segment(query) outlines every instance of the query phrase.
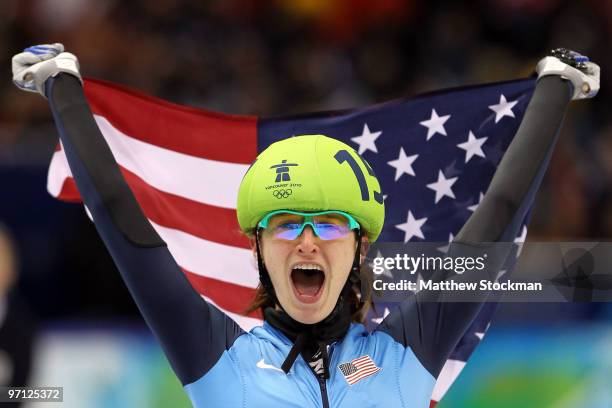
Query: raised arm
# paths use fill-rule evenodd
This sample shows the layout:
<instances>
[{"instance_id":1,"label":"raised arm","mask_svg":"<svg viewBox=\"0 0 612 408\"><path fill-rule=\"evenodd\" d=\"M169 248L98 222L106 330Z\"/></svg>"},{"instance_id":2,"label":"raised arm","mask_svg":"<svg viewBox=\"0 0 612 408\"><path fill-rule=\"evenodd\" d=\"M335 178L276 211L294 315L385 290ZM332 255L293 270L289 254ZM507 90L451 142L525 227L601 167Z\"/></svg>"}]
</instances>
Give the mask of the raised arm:
<instances>
[{"instance_id":1,"label":"raised arm","mask_svg":"<svg viewBox=\"0 0 612 408\"><path fill-rule=\"evenodd\" d=\"M122 175L118 165L97 126L84 95L76 59L72 54L64 53L60 43L49 46L33 47L13 58L14 81L20 88L39 92L48 98L53 115L69 165L84 203L92 215L96 227L147 323L160 342L175 372L184 385L194 382L209 370L242 332L236 324L216 308L206 303L192 287L172 257L165 243L151 226Z\"/></svg>"},{"instance_id":2,"label":"raised arm","mask_svg":"<svg viewBox=\"0 0 612 408\"><path fill-rule=\"evenodd\" d=\"M485 246L481 243L500 242L512 242L516 236L543 178L546 163L553 151L565 112L570 100L595 95L599 85L599 70L597 66L589 63L589 74L569 66L554 58L546 67L544 58L538 68L539 78L531 101L516 135L504 156L481 203L451 244L450 251L451 256L480 256ZM478 313L488 294L484 292L474 292L473 302L448 302L438 293L423 291L405 301L381 323L378 329L387 333L414 352L421 363L436 379L450 353ZM464 274L459 278L456 274L453 280L477 282L483 279L494 280L508 255L498 248L489 248L494 253L489 258L485 269ZM583 94L581 85L595 76L596 80ZM447 277L435 276L439 281Z\"/></svg>"}]
</instances>

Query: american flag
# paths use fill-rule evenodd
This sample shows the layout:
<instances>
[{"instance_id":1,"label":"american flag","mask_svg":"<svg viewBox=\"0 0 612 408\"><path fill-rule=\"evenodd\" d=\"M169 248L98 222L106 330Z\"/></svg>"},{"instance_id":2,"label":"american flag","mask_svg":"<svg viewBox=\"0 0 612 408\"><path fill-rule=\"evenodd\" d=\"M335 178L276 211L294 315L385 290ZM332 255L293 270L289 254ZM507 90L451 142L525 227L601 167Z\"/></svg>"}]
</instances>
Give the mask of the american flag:
<instances>
[{"instance_id":1,"label":"american flag","mask_svg":"<svg viewBox=\"0 0 612 408\"><path fill-rule=\"evenodd\" d=\"M365 378L375 374L381 370L381 368L377 367L369 355L365 355L348 362L339 364L338 367L350 386Z\"/></svg>"},{"instance_id":2,"label":"american flag","mask_svg":"<svg viewBox=\"0 0 612 408\"><path fill-rule=\"evenodd\" d=\"M355 148L371 165L380 181L386 205L385 226L379 238L381 242L433 241L446 242L451 240L475 209L485 193L500 160L518 128L535 86L534 78L441 91L353 110L315 113L290 117L262 118L221 114L172 104L111 83L89 79L85 83L85 92L97 123L143 210L196 290L206 299L224 311L247 330L261 323L261 315L244 313L258 283L258 275L247 238L240 233L235 211L238 187L245 172L258 153L275 141L296 135L323 134L341 140ZM439 401L455 379L483 335L495 308L485 307L451 357L439 378L432 399ZM62 149L59 145L50 163L48 189L53 196L69 201L80 200ZM368 322L371 327L385 316L371 315ZM390 308L383 304L377 311L387 314ZM518 240L525 239L525 226Z\"/></svg>"}]
</instances>

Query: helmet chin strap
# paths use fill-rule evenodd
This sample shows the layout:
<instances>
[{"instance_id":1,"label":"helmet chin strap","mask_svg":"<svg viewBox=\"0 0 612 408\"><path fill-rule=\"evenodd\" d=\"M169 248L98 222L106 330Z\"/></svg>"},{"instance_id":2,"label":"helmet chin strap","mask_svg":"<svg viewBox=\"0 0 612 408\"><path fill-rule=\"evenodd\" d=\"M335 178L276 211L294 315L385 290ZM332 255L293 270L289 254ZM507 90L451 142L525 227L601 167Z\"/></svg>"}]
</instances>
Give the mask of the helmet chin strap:
<instances>
[{"instance_id":1,"label":"helmet chin strap","mask_svg":"<svg viewBox=\"0 0 612 408\"><path fill-rule=\"evenodd\" d=\"M259 242L259 231L258 227L255 231L257 261L260 281L262 285L266 291L271 300L274 304L279 304L271 279L263 260L261 253Z\"/></svg>"},{"instance_id":2,"label":"helmet chin strap","mask_svg":"<svg viewBox=\"0 0 612 408\"><path fill-rule=\"evenodd\" d=\"M281 331L294 342L293 346L282 365L283 372L288 373L299 354L306 350L313 353L313 347L319 351L323 360L324 378L329 378L329 360L326 346L344 337L350 326L353 312L348 304L349 294L354 284L360 285L360 273L361 231L356 231L357 244L356 251L352 267L334 308L328 316L320 322L310 325L301 323L289 316L279 303L268 272L261 257L258 232L256 232L256 248L260 280L264 288L275 304L279 306L280 310L269 307L264 312L267 321L273 326Z\"/></svg>"},{"instance_id":3,"label":"helmet chin strap","mask_svg":"<svg viewBox=\"0 0 612 408\"><path fill-rule=\"evenodd\" d=\"M354 259L349 276L343 290L347 295L353 284L359 285L360 301L362 300L361 291L361 287L360 283L361 279L360 275L361 255L361 243L362 239L361 230L357 230L356 233L357 245Z\"/></svg>"}]
</instances>

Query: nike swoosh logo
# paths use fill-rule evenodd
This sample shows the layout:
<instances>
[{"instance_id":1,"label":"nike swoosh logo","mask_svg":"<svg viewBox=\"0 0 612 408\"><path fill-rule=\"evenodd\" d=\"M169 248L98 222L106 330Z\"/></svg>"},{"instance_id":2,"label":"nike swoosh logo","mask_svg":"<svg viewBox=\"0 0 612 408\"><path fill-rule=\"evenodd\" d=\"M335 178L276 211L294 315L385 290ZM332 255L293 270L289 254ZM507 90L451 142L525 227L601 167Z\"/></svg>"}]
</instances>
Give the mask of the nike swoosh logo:
<instances>
[{"instance_id":1,"label":"nike swoosh logo","mask_svg":"<svg viewBox=\"0 0 612 408\"><path fill-rule=\"evenodd\" d=\"M267 364L265 363L263 357L261 360L257 362L256 366L259 368L263 369L267 369L276 370L284 373L285 372L281 369L272 365Z\"/></svg>"}]
</instances>

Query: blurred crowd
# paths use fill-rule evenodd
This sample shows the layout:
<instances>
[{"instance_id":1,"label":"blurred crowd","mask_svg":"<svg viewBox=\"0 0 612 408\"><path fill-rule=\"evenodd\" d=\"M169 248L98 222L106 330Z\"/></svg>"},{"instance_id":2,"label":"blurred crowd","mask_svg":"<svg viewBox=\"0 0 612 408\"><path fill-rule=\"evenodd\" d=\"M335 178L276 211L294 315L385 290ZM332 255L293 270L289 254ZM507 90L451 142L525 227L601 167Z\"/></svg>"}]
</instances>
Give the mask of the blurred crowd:
<instances>
[{"instance_id":1,"label":"blurred crowd","mask_svg":"<svg viewBox=\"0 0 612 408\"><path fill-rule=\"evenodd\" d=\"M469 2L404 0L3 0L0 13L0 82L0 166L9 185L4 189L3 200L17 200L27 178L23 169L44 169L57 140L46 101L35 95L23 95L10 82L10 56L24 48L37 43L60 42L79 57L83 75L118 82L170 101L229 113L267 116L362 106L425 91L530 76L540 58L551 49L561 46L583 52L602 66L601 92L594 100L578 103L571 108L563 129L563 135L538 200L530 233L530 240L610 239L612 235L612 120L609 113L612 103L610 91L612 58L608 41L612 41L612 2L593 0L481 0ZM63 259L62 268L86 268L90 273L88 284L99 290L80 302L95 304L98 297L121 293L120 284L109 283L107 276L110 261L102 265L82 265L80 253L102 251L90 226L78 224L71 229L79 238L57 237L57 243L70 244L71 251ZM18 229L19 220L5 218L18 213L7 209L0 220ZM114 304L120 310L133 308L126 296ZM45 288L57 288L57 279L46 278ZM59 279L64 288L79 284L69 279ZM31 223L32 214L16 216L29 219L22 224ZM25 236L22 229L16 233L23 243Z\"/></svg>"}]
</instances>

